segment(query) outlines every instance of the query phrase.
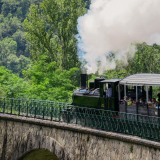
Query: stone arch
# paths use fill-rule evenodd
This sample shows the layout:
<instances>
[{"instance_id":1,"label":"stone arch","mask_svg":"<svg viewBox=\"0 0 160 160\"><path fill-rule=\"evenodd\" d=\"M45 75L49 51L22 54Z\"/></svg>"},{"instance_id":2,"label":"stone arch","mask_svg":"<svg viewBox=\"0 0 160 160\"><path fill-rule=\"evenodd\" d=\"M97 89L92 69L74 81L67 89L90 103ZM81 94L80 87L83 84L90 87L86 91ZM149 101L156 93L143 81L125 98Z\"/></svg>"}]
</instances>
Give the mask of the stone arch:
<instances>
[{"instance_id":1,"label":"stone arch","mask_svg":"<svg viewBox=\"0 0 160 160\"><path fill-rule=\"evenodd\" d=\"M41 158L41 160L47 159L45 158L48 157L50 159L51 158L55 160L59 160L54 154L47 150L43 149L35 149L37 150L32 150L32 151L19 158L19 160L23 160L24 158L28 160L32 160L30 159L34 160L32 159L35 158L35 155L37 159Z\"/></svg>"},{"instance_id":2,"label":"stone arch","mask_svg":"<svg viewBox=\"0 0 160 160\"><path fill-rule=\"evenodd\" d=\"M24 142L17 143L17 144L11 155L8 159L9 160L21 160L24 156L25 155L34 150L41 149L47 150L56 155L59 160L69 160L71 159L65 148L57 141L53 138L48 136L42 136L38 135L28 134L27 138L28 139Z\"/></svg>"}]
</instances>

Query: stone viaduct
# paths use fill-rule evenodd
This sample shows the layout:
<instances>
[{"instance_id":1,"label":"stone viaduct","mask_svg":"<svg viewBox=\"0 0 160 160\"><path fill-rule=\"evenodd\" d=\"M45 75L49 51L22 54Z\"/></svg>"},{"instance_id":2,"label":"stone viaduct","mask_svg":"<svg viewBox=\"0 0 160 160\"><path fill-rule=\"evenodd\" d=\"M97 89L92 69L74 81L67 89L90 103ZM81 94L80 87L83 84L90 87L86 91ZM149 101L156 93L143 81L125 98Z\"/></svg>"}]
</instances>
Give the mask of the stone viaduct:
<instances>
[{"instance_id":1,"label":"stone viaduct","mask_svg":"<svg viewBox=\"0 0 160 160\"><path fill-rule=\"evenodd\" d=\"M50 121L30 118L20 117L14 116L12 115L0 114L0 160L21 160L23 156L32 151L38 149L43 149L47 150L51 152L57 156L59 160L160 160L160 143L144 139L138 137L115 133L80 127L80 126Z\"/></svg>"}]
</instances>

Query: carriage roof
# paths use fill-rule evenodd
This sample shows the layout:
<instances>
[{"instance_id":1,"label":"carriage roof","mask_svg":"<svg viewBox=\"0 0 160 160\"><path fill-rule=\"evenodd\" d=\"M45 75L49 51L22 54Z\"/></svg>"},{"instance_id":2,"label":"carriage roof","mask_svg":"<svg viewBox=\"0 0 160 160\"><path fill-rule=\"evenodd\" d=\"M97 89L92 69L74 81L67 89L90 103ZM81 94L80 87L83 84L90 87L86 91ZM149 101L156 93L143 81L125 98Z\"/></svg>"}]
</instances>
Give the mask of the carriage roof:
<instances>
[{"instance_id":1,"label":"carriage roof","mask_svg":"<svg viewBox=\"0 0 160 160\"><path fill-rule=\"evenodd\" d=\"M120 80L119 84L125 85L144 86L160 86L160 74L144 73L140 73L136 74L130 75Z\"/></svg>"},{"instance_id":2,"label":"carriage roof","mask_svg":"<svg viewBox=\"0 0 160 160\"><path fill-rule=\"evenodd\" d=\"M101 83L105 83L112 82L110 83L114 82L117 82L121 80L122 79L109 79L105 80L99 82Z\"/></svg>"}]
</instances>

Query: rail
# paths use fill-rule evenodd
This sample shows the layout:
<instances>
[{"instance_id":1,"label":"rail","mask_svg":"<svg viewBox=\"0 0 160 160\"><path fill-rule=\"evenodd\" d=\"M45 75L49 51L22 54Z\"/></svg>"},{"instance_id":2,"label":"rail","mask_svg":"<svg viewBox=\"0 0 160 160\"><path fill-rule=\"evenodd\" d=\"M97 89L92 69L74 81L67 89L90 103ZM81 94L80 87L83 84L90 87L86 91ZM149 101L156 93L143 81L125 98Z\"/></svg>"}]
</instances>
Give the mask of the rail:
<instances>
[{"instance_id":1,"label":"rail","mask_svg":"<svg viewBox=\"0 0 160 160\"><path fill-rule=\"evenodd\" d=\"M160 140L160 118L153 116L148 116L136 114L132 114L121 112L116 112L114 111L97 109L84 107L73 106L68 103L63 102L45 101L32 99L22 99L4 98L0 98L0 112L6 114L10 114L20 116L43 119L47 120L63 122L75 124L80 125L85 127L89 127L108 131L112 131L141 137L156 140Z\"/></svg>"}]
</instances>

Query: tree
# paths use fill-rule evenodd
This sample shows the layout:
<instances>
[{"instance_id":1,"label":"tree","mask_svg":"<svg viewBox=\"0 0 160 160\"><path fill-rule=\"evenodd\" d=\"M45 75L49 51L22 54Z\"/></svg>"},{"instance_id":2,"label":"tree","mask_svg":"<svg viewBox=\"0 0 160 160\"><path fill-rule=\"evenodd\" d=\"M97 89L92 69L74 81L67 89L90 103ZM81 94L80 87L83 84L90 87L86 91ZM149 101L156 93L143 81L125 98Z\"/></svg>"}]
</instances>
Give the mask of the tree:
<instances>
[{"instance_id":1,"label":"tree","mask_svg":"<svg viewBox=\"0 0 160 160\"><path fill-rule=\"evenodd\" d=\"M26 80L29 82L30 86L27 91L27 94L29 98L40 99L46 100L63 101L71 101L71 95L73 94L73 90L75 87L70 79L70 77L74 77L74 73L78 70L77 68L73 68L69 70L56 69L56 62L54 62L48 63L47 61L48 57L43 55L42 57L41 55L41 60L37 62L33 65L31 69L28 70L23 72L24 75Z\"/></svg>"},{"instance_id":2,"label":"tree","mask_svg":"<svg viewBox=\"0 0 160 160\"><path fill-rule=\"evenodd\" d=\"M0 67L0 96L2 96L12 98L27 98L26 91L29 88L28 83L21 78L20 78L14 74L9 70L5 69L4 67Z\"/></svg>"},{"instance_id":3,"label":"tree","mask_svg":"<svg viewBox=\"0 0 160 160\"><path fill-rule=\"evenodd\" d=\"M12 14L13 17L18 17L19 21L20 19L22 23L26 17L27 13L28 15L29 8L31 4L37 4L37 5L41 2L43 1L41 0L1 0L0 9L1 13L6 17L9 15L7 14Z\"/></svg>"},{"instance_id":4,"label":"tree","mask_svg":"<svg viewBox=\"0 0 160 160\"><path fill-rule=\"evenodd\" d=\"M25 35L24 29L23 26L23 22L29 12L29 8L31 4L34 4L39 5L39 3L43 1L41 0L0 0L0 64L13 71L13 73L17 73L21 76L22 76L21 69L27 68L28 67L20 68L20 66L22 66L29 65L28 64L28 58L24 58L24 56L26 57L30 57L29 48L29 44L24 37ZM23 61L23 65L21 65L22 60ZM25 62L27 63L24 65L24 61ZM14 68L13 64L15 64Z\"/></svg>"},{"instance_id":5,"label":"tree","mask_svg":"<svg viewBox=\"0 0 160 160\"><path fill-rule=\"evenodd\" d=\"M116 61L116 66L115 70L111 70L107 71L106 72L105 76L110 79L111 78L122 78L128 75L138 73L158 73L160 70L159 64L160 62L160 46L156 44L154 44L151 46L150 46L145 43L138 44L137 42L136 46L137 50L135 53L135 55L133 58L129 58L128 63L128 65L126 65L122 62L124 61Z\"/></svg>"},{"instance_id":6,"label":"tree","mask_svg":"<svg viewBox=\"0 0 160 160\"><path fill-rule=\"evenodd\" d=\"M8 56L12 54L15 55L16 55L17 45L16 41L15 41L11 38L7 38L1 41L0 42L0 61L1 65L5 65L6 61L5 63L5 60Z\"/></svg>"},{"instance_id":7,"label":"tree","mask_svg":"<svg viewBox=\"0 0 160 160\"><path fill-rule=\"evenodd\" d=\"M30 12L28 16L24 21L24 27L26 31L26 39L30 42L31 46L31 51L32 55L31 56L32 60L39 60L40 55L45 54L48 58L48 63L55 61L57 61L57 65L62 67L64 69L69 69L73 67L78 65L77 47L76 45L77 41L74 34L77 34L77 21L78 17L83 15L86 11L85 7L87 3L82 0L43 0L39 7L33 4L30 8Z\"/></svg>"},{"instance_id":8,"label":"tree","mask_svg":"<svg viewBox=\"0 0 160 160\"><path fill-rule=\"evenodd\" d=\"M2 15L0 15L0 23L1 21L0 26L0 37L1 41L2 39L7 37L11 37L13 33L14 34L18 29L22 29L22 24L20 20L16 17L12 17L12 16L11 12L7 17L5 17Z\"/></svg>"},{"instance_id":9,"label":"tree","mask_svg":"<svg viewBox=\"0 0 160 160\"><path fill-rule=\"evenodd\" d=\"M136 44L137 50L137 51L134 58L129 60L128 63L128 67L127 65L126 69L129 74L140 73L154 73L158 71L159 69L160 55L160 48L155 44L151 46L150 46L145 43L140 43L142 44Z\"/></svg>"},{"instance_id":10,"label":"tree","mask_svg":"<svg viewBox=\"0 0 160 160\"><path fill-rule=\"evenodd\" d=\"M26 69L30 67L30 62L29 58L26 57L22 55L19 55L19 57L15 54L17 54L17 45L16 41L15 41L11 38L6 38L1 41L0 42L0 66L4 66L8 69L14 71L12 72L17 74L21 77L23 76L22 73L22 69Z\"/></svg>"},{"instance_id":11,"label":"tree","mask_svg":"<svg viewBox=\"0 0 160 160\"><path fill-rule=\"evenodd\" d=\"M19 58L20 55L24 55L25 57L29 57L30 55L28 48L28 43L25 38L25 32L21 31L22 30L17 30L12 36L13 40L17 42L17 49L16 54Z\"/></svg>"}]
</instances>

